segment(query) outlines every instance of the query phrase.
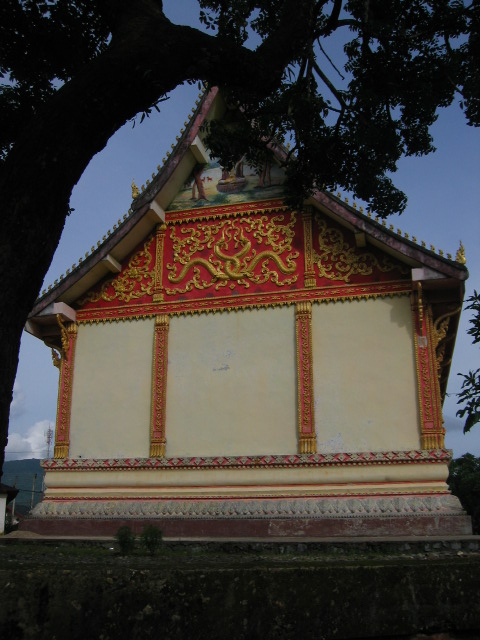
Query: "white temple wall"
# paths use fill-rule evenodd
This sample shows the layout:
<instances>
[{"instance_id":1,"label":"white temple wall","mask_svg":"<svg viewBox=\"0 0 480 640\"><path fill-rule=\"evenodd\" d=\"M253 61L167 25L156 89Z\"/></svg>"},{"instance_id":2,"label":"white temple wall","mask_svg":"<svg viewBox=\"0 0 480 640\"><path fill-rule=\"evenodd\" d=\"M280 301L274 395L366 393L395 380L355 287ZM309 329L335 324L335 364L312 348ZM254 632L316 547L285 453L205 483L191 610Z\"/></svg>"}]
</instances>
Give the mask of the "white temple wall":
<instances>
[{"instance_id":1,"label":"white temple wall","mask_svg":"<svg viewBox=\"0 0 480 640\"><path fill-rule=\"evenodd\" d=\"M297 383L295 331L295 306L171 317L169 329L166 422L167 457L284 454L296 453L298 449ZM330 304L314 304L312 311L313 374L317 449L320 453L337 452L409 450L420 448L420 432L410 302L406 296ZM71 416L69 456L74 458L149 457L149 448L154 318L79 326L75 362Z\"/></svg>"},{"instance_id":2,"label":"white temple wall","mask_svg":"<svg viewBox=\"0 0 480 640\"><path fill-rule=\"evenodd\" d=\"M84 325L79 325L76 349L71 414L70 441L70 457L95 458L126 457L149 457L150 416L152 385L152 362L154 323L152 319Z\"/></svg>"},{"instance_id":3,"label":"white temple wall","mask_svg":"<svg viewBox=\"0 0 480 640\"><path fill-rule=\"evenodd\" d=\"M315 414L318 452L394 450L420 449L420 433L411 310L409 297L392 297L331 304L313 305L312 320Z\"/></svg>"},{"instance_id":4,"label":"white temple wall","mask_svg":"<svg viewBox=\"0 0 480 640\"><path fill-rule=\"evenodd\" d=\"M282 454L295 453L297 449L295 310L291 307L259 309L227 313L174 317L170 320L166 420L166 457L195 456Z\"/></svg>"}]
</instances>

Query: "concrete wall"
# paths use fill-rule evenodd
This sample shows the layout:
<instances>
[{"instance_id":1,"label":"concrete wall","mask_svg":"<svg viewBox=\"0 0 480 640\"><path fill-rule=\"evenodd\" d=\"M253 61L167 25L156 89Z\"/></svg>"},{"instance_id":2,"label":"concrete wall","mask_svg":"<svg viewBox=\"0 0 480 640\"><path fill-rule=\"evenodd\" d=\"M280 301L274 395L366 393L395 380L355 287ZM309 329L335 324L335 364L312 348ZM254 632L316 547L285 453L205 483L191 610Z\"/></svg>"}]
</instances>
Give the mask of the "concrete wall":
<instances>
[{"instance_id":1,"label":"concrete wall","mask_svg":"<svg viewBox=\"0 0 480 640\"><path fill-rule=\"evenodd\" d=\"M167 457L195 456L287 454L296 452L298 436L295 327L295 307L290 306L216 314L171 317L169 332L166 423ZM312 319L315 417L318 451L325 452L415 449L421 447L410 304L407 296L330 304L313 304ZM72 406L70 458L148 457L152 384L153 318L136 321L86 325L79 326L75 365Z\"/></svg>"},{"instance_id":2,"label":"concrete wall","mask_svg":"<svg viewBox=\"0 0 480 640\"><path fill-rule=\"evenodd\" d=\"M295 324L294 307L286 307L229 313L174 317L170 322L167 394L167 456L204 456L296 453L297 447Z\"/></svg>"},{"instance_id":3,"label":"concrete wall","mask_svg":"<svg viewBox=\"0 0 480 640\"><path fill-rule=\"evenodd\" d=\"M70 457L97 458L122 457L149 457L149 447L154 319L87 325L79 325L75 359L70 436Z\"/></svg>"},{"instance_id":4,"label":"concrete wall","mask_svg":"<svg viewBox=\"0 0 480 640\"><path fill-rule=\"evenodd\" d=\"M324 452L415 449L420 447L420 434L411 312L409 297L395 297L364 300L324 305L314 305L312 316L315 412L318 450Z\"/></svg>"},{"instance_id":5,"label":"concrete wall","mask_svg":"<svg viewBox=\"0 0 480 640\"><path fill-rule=\"evenodd\" d=\"M147 638L205 639L332 640L359 638L389 638L453 640L478 638L480 633L480 608L474 605L480 598L478 552L435 556L417 547L407 553L365 551L336 546L315 552L304 544L282 544L279 550L222 552L197 545L191 549L169 552L168 546L158 557L117 558L108 550L102 555L100 549L74 554L66 548L15 551L11 544L6 550L11 560L0 568L0 578L4 586L0 606L0 636L6 639L34 638L38 640L83 640L87 638L114 638L118 640L143 640Z\"/></svg>"}]
</instances>

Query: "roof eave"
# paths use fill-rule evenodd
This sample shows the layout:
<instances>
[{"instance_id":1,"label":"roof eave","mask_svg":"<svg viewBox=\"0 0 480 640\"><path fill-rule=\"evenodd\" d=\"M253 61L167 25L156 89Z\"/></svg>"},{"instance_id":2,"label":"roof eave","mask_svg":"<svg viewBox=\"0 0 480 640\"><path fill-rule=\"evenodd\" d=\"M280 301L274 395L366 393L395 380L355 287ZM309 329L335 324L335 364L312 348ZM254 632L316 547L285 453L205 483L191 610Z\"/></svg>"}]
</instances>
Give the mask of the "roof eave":
<instances>
[{"instance_id":1,"label":"roof eave","mask_svg":"<svg viewBox=\"0 0 480 640\"><path fill-rule=\"evenodd\" d=\"M214 87L204 94L195 113L175 149L147 189L132 201L131 214L97 249L47 293L37 300L28 318L34 318L50 305L59 300L69 303L96 284L109 273L109 258L120 244L125 245L121 256L113 256L116 260L128 254L134 247L144 237L158 224L164 222L165 218L163 207L159 203L163 191L182 161L191 149L193 165L201 159L197 150L199 143L196 139L218 93L218 89ZM169 203L161 203L165 206Z\"/></svg>"}]
</instances>

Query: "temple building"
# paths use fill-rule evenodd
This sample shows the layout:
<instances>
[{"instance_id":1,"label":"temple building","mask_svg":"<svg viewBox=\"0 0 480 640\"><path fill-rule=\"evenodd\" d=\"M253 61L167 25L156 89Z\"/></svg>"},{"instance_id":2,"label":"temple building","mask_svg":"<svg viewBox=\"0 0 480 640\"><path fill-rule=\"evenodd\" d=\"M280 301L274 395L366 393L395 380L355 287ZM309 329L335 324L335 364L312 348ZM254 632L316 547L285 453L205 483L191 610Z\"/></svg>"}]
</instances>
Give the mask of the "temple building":
<instances>
[{"instance_id":1,"label":"temple building","mask_svg":"<svg viewBox=\"0 0 480 640\"><path fill-rule=\"evenodd\" d=\"M60 374L54 457L44 461L46 494L24 527L40 532L110 534L127 522L138 532L144 524L155 524L168 536L354 536L455 535L471 533L470 520L446 485L451 451L445 449L442 408L468 271L461 249L455 259L436 252L337 196L318 191L297 211L284 204L283 148L273 148L262 172L241 161L229 172L211 158L202 141L205 121L221 117L227 108L218 90L205 91L171 155L149 185L139 190L134 184L132 209L91 253L37 300L26 329L50 346Z\"/></svg>"}]
</instances>

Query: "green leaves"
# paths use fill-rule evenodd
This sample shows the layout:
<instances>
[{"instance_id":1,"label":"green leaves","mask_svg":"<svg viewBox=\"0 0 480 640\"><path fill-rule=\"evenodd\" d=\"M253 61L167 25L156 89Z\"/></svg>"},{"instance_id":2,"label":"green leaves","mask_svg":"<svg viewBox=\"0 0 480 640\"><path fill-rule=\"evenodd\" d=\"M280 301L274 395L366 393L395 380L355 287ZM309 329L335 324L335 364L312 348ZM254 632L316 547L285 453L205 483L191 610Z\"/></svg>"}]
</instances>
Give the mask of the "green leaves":
<instances>
[{"instance_id":1,"label":"green leaves","mask_svg":"<svg viewBox=\"0 0 480 640\"><path fill-rule=\"evenodd\" d=\"M470 371L466 374L459 374L463 379L461 390L458 396L457 405L464 405L458 410L456 415L461 418L466 417L464 428L464 433L469 432L474 425L480 422L480 368L474 371ZM480 294L475 290L473 295L466 301L470 303L465 307L474 311L474 314L470 320L470 327L467 333L473 337L473 344L480 343Z\"/></svg>"},{"instance_id":2,"label":"green leaves","mask_svg":"<svg viewBox=\"0 0 480 640\"><path fill-rule=\"evenodd\" d=\"M478 11L456 0L369 0L351 0L347 2L312 2L311 20L306 22L302 44L298 46L296 54L285 67L283 79L277 90L268 96L257 95L247 87L232 94L231 101L240 105L245 118L255 130L257 143L244 128L241 136L238 128L210 138L209 143L226 162L229 154L224 150L230 142L236 151L242 136L244 140L243 152L251 159L258 153L258 140L290 139L295 152L287 169L287 185L293 202L301 203L302 198L316 188L335 190L341 188L366 201L369 208L383 217L404 210L407 200L405 195L395 187L391 177L402 155L425 155L436 150L429 129L436 120L438 109L451 104L463 83L462 73L469 79L470 97L463 96L465 112L472 113L477 87L479 53L474 64L472 52L480 42L476 37ZM244 28L244 19L251 19L249 27L267 41L277 27L282 2L271 0L253 3L243 2L230 3L227 11L223 2L201 2L202 6L215 10L218 26L221 19L239 20L237 27ZM344 57L328 55L339 41L344 41ZM257 14L249 14L255 6Z\"/></svg>"},{"instance_id":3,"label":"green leaves","mask_svg":"<svg viewBox=\"0 0 480 640\"><path fill-rule=\"evenodd\" d=\"M470 321L471 326L468 330L469 335L473 335L473 344L480 342L480 294L475 289L473 295L467 300L470 304L466 306L466 310L467 309L473 310L475 313Z\"/></svg>"},{"instance_id":4,"label":"green leaves","mask_svg":"<svg viewBox=\"0 0 480 640\"><path fill-rule=\"evenodd\" d=\"M230 103L238 106L242 115L236 121L212 125L208 141L213 151L226 165L244 154L251 162L261 164L265 142L286 139L293 141L287 184L292 200L298 203L315 188L351 191L381 217L404 210L407 198L395 186L391 178L402 155L423 155L435 150L429 130L440 107L449 106L458 94L469 124L480 125L480 4L449 0L355 0L327 2L320 0L234 0L200 0L199 23L207 33L196 46L201 55L193 56L175 78L168 77L168 87L196 78L222 87ZM6 159L24 126L63 84L69 83L98 59L116 37L120 43L130 29L136 30L137 20L160 18L164 27L167 23L158 0L49 0L4 0L0 5L0 73L4 80L0 96L0 114L3 126L0 136L0 159ZM148 104L139 108L143 120L162 98L169 67L145 65L136 69L151 87L159 87L158 96L149 95ZM162 32L162 46L170 52L181 31L191 42L199 32L182 26ZM245 51L254 36L255 52ZM149 47L147 37L140 47Z\"/></svg>"},{"instance_id":5,"label":"green leaves","mask_svg":"<svg viewBox=\"0 0 480 640\"><path fill-rule=\"evenodd\" d=\"M452 493L460 499L462 505L469 515L474 515L479 512L480 506L480 458L468 453L452 461L449 466L449 474L447 482ZM476 523L474 519L474 533L479 533L478 528L479 522L477 516ZM478 527L475 532L475 523Z\"/></svg>"},{"instance_id":6,"label":"green leaves","mask_svg":"<svg viewBox=\"0 0 480 640\"><path fill-rule=\"evenodd\" d=\"M474 425L480 422L480 368L474 371L470 371L466 374L459 374L463 379L462 387L458 397L457 404L463 404L464 406L458 410L456 415L461 418L466 417L463 433L469 432Z\"/></svg>"}]
</instances>

